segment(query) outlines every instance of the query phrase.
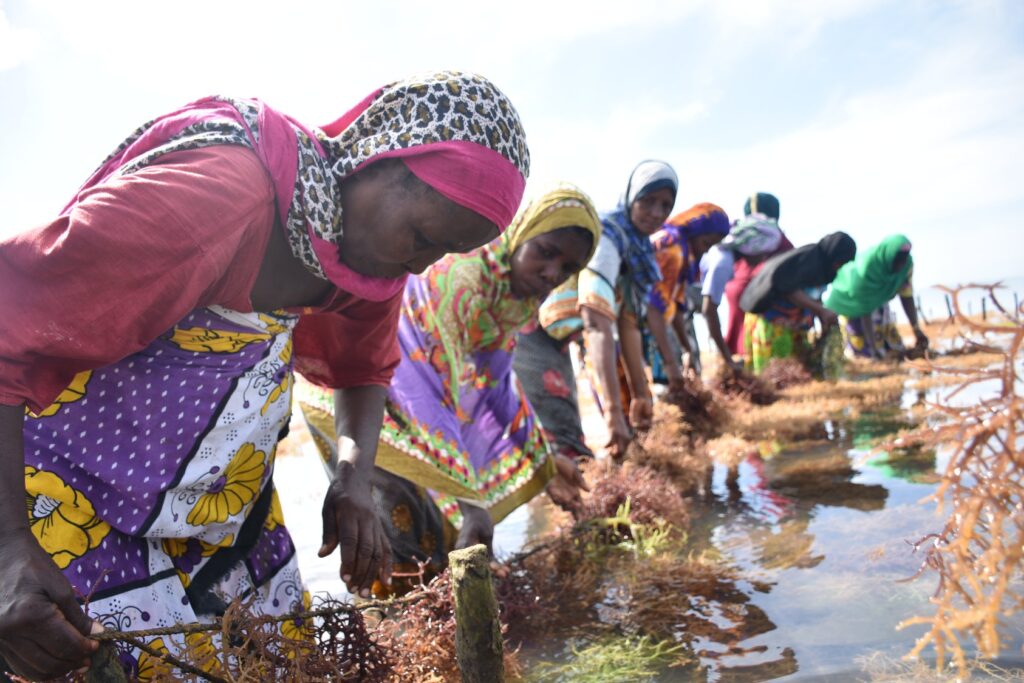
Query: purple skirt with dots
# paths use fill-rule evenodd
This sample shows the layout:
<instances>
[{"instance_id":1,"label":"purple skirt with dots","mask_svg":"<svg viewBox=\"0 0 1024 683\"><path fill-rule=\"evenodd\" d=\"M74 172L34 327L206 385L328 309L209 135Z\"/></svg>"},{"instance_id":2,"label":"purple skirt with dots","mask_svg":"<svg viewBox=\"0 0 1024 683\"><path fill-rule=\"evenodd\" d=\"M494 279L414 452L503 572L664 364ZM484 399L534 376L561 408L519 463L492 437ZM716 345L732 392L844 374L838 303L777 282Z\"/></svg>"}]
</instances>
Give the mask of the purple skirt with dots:
<instances>
[{"instance_id":1,"label":"purple skirt with dots","mask_svg":"<svg viewBox=\"0 0 1024 683\"><path fill-rule=\"evenodd\" d=\"M195 311L145 349L115 364L79 374L51 406L39 415L28 415L25 427L25 470L28 514L33 533L79 594L90 615L114 630L137 630L211 619L237 596L250 600L256 613L283 614L307 601L272 480L275 451L289 421L292 385L292 329L298 318L209 308ZM123 652L122 659L139 674L148 666L145 653ZM153 648L174 650L174 638L152 640Z\"/></svg>"}]
</instances>

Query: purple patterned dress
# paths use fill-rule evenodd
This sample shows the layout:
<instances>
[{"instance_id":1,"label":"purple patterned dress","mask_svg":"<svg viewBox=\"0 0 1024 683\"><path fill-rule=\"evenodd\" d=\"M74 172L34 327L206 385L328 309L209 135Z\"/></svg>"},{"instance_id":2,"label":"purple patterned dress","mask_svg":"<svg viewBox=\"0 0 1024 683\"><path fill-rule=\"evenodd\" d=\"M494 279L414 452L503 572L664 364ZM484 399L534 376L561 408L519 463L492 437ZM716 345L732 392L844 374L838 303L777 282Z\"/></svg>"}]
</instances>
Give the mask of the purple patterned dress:
<instances>
[{"instance_id":1,"label":"purple patterned dress","mask_svg":"<svg viewBox=\"0 0 1024 683\"><path fill-rule=\"evenodd\" d=\"M195 310L147 348L111 365L81 374L43 414L27 416L25 431L27 505L34 533L79 594L88 599L88 613L113 630L135 630L198 621L200 615L218 614L235 595L251 600L255 613L280 614L308 602L272 481L275 451L290 416L292 376L292 329L298 318L287 314L240 313L215 307ZM144 653L124 652L121 659L144 681L158 661ZM166 636L149 642L158 650L175 647Z\"/></svg>"}]
</instances>

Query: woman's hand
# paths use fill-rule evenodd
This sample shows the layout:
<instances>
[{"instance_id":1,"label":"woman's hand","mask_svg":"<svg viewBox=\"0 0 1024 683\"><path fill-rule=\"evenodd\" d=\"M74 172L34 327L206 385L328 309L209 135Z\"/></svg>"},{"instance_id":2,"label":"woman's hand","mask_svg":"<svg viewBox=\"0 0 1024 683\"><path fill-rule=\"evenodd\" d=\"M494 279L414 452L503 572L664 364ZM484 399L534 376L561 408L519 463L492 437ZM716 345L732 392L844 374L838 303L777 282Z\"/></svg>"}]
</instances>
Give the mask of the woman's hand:
<instances>
[{"instance_id":1,"label":"woman's hand","mask_svg":"<svg viewBox=\"0 0 1024 683\"><path fill-rule=\"evenodd\" d=\"M494 525L489 512L485 509L460 501L460 509L462 513L463 520L455 546L456 550L466 548L479 544L485 545L489 554L493 559L493 539Z\"/></svg>"},{"instance_id":2,"label":"woman's hand","mask_svg":"<svg viewBox=\"0 0 1024 683\"><path fill-rule=\"evenodd\" d=\"M463 516L463 522L454 549L468 548L478 544L484 544L490 558L489 566L492 573L496 578L506 578L509 574L509 568L496 560L493 551L493 539L494 525L489 512L484 509L459 500L460 509Z\"/></svg>"},{"instance_id":3,"label":"woman's hand","mask_svg":"<svg viewBox=\"0 0 1024 683\"><path fill-rule=\"evenodd\" d=\"M637 430L645 430L650 429L653 417L653 398L649 396L645 397L637 397L630 400L630 422Z\"/></svg>"},{"instance_id":4,"label":"woman's hand","mask_svg":"<svg viewBox=\"0 0 1024 683\"><path fill-rule=\"evenodd\" d=\"M378 579L385 585L390 585L392 566L391 548L376 512L369 480L347 460L340 460L334 478L326 494L322 510L323 526L323 540L318 555L327 558L340 544L341 552L340 575L350 593L369 597L373 582Z\"/></svg>"},{"instance_id":5,"label":"woman's hand","mask_svg":"<svg viewBox=\"0 0 1024 683\"><path fill-rule=\"evenodd\" d=\"M629 444L633 437L632 432L625 419L621 409L613 408L606 417L606 424L608 431L608 440L603 449L606 454L617 461L624 458Z\"/></svg>"},{"instance_id":6,"label":"woman's hand","mask_svg":"<svg viewBox=\"0 0 1024 683\"><path fill-rule=\"evenodd\" d=\"M666 374L668 381L668 389L670 393L674 393L682 391L685 386L684 374L678 365L675 365L670 368L666 367Z\"/></svg>"},{"instance_id":7,"label":"woman's hand","mask_svg":"<svg viewBox=\"0 0 1024 683\"><path fill-rule=\"evenodd\" d=\"M823 331L827 331L838 324L838 315L833 311L824 307L819 307L817 314L823 328Z\"/></svg>"},{"instance_id":8,"label":"woman's hand","mask_svg":"<svg viewBox=\"0 0 1024 683\"><path fill-rule=\"evenodd\" d=\"M581 491L591 491L582 474L573 459L562 453L557 453L554 457L555 461L556 473L547 486L547 492L553 503L565 510L571 512L577 511L582 504Z\"/></svg>"},{"instance_id":9,"label":"woman's hand","mask_svg":"<svg viewBox=\"0 0 1024 683\"><path fill-rule=\"evenodd\" d=\"M700 377L700 372L696 362L696 354L690 351L684 351L681 356L684 374L692 378Z\"/></svg>"},{"instance_id":10,"label":"woman's hand","mask_svg":"<svg viewBox=\"0 0 1024 683\"><path fill-rule=\"evenodd\" d=\"M87 617L77 602L70 584L26 527L0 534L0 631L0 654L18 675L34 680L51 679L90 665L90 656L97 650L98 642L87 638L88 634L103 631L102 626Z\"/></svg>"},{"instance_id":11,"label":"woman's hand","mask_svg":"<svg viewBox=\"0 0 1024 683\"><path fill-rule=\"evenodd\" d=\"M925 334L919 327L915 327L913 330L915 337L915 349L923 351L929 348L930 343L928 338Z\"/></svg>"}]
</instances>

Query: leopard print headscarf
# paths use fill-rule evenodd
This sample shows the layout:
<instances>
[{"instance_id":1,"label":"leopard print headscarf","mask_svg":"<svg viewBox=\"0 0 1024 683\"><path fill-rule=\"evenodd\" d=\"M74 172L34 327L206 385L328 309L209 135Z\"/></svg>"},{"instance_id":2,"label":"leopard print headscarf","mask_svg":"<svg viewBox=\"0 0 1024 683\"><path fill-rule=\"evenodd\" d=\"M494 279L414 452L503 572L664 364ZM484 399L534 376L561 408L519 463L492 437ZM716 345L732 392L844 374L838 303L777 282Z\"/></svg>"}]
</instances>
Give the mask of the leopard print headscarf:
<instances>
[{"instance_id":1,"label":"leopard print headscarf","mask_svg":"<svg viewBox=\"0 0 1024 683\"><path fill-rule=\"evenodd\" d=\"M506 96L482 76L444 70L406 79L386 86L373 93L333 126L342 128L333 137L323 130L310 130L257 100L210 97L193 103L180 110L144 124L117 148L83 186L83 190L114 175L128 174L150 164L161 155L171 152L222 144L242 145L254 149L273 176L281 218L293 253L318 277L328 279L313 247L310 235L337 245L344 234L340 192L341 180L380 156L402 157L420 147L444 142L469 142L491 149L513 165L524 181L529 172L529 154L519 116Z\"/></svg>"}]
</instances>

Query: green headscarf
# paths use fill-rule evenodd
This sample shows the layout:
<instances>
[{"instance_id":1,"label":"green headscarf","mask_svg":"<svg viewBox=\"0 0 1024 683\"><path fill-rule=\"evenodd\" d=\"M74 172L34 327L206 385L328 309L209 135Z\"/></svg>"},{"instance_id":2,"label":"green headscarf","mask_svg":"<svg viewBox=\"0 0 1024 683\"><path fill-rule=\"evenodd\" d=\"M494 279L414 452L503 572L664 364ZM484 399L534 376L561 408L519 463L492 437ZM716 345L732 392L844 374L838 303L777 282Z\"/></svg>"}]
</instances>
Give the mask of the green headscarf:
<instances>
[{"instance_id":1,"label":"green headscarf","mask_svg":"<svg viewBox=\"0 0 1024 683\"><path fill-rule=\"evenodd\" d=\"M912 257L908 254L906 261L898 271L893 271L892 266L899 253L910 241L905 235L897 234L888 237L878 244L859 253L855 259L841 267L823 303L836 313L849 317L860 317L868 314L891 300L906 282L913 264Z\"/></svg>"}]
</instances>

